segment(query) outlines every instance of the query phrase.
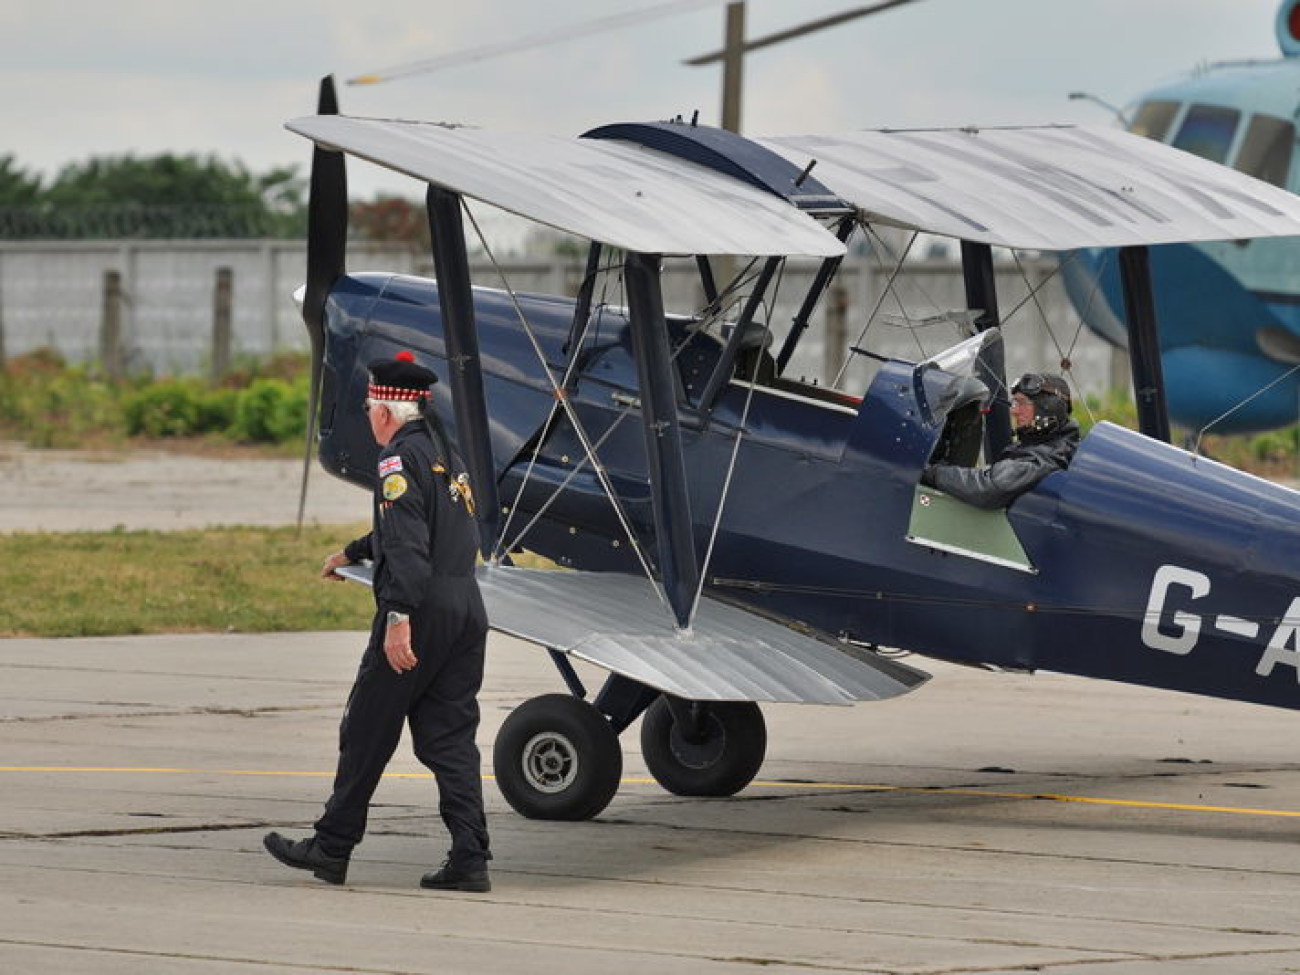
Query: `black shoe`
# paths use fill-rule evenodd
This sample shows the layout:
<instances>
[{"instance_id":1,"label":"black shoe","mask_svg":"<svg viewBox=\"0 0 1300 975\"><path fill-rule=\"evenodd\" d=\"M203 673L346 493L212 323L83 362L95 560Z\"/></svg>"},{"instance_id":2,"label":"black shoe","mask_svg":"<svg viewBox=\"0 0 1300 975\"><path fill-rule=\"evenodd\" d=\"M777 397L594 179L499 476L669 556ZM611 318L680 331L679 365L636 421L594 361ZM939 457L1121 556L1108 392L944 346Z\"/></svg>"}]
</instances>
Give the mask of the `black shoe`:
<instances>
[{"instance_id":1,"label":"black shoe","mask_svg":"<svg viewBox=\"0 0 1300 975\"><path fill-rule=\"evenodd\" d=\"M314 836L305 839L294 841L276 832L270 832L262 839L266 850L281 863L294 868L312 871L315 877L333 884L345 883L350 858L330 856L322 851Z\"/></svg>"},{"instance_id":2,"label":"black shoe","mask_svg":"<svg viewBox=\"0 0 1300 975\"><path fill-rule=\"evenodd\" d=\"M437 871L424 874L419 885L424 889L445 890L485 893L491 891L491 884L486 866L471 870L455 867L449 859Z\"/></svg>"}]
</instances>

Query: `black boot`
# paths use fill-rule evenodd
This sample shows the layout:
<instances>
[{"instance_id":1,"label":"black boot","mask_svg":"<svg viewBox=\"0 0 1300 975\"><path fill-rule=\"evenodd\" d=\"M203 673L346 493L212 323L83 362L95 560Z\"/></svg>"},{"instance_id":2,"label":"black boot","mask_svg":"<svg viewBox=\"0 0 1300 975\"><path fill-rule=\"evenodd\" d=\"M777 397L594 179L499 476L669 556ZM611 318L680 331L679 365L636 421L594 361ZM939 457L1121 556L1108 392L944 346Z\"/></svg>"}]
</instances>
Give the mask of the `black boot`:
<instances>
[{"instance_id":1,"label":"black boot","mask_svg":"<svg viewBox=\"0 0 1300 975\"><path fill-rule=\"evenodd\" d=\"M473 869L467 869L453 865L448 859L437 871L427 873L421 878L420 886L425 889L444 890L485 893L491 891L491 884L486 865Z\"/></svg>"},{"instance_id":2,"label":"black boot","mask_svg":"<svg viewBox=\"0 0 1300 975\"><path fill-rule=\"evenodd\" d=\"M312 871L315 877L333 884L345 884L350 857L330 856L322 850L315 836L295 841L271 831L264 838L263 843L267 851L281 863L294 868Z\"/></svg>"}]
</instances>

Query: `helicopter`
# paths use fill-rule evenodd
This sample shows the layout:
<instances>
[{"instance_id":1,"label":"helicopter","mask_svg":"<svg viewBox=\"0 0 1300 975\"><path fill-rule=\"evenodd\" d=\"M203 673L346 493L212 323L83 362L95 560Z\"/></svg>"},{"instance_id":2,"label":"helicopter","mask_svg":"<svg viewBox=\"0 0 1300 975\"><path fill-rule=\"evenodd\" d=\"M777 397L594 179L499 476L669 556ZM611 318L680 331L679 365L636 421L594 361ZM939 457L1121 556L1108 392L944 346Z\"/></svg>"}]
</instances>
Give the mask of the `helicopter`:
<instances>
[{"instance_id":1,"label":"helicopter","mask_svg":"<svg viewBox=\"0 0 1300 975\"><path fill-rule=\"evenodd\" d=\"M1186 242L1152 247L1150 259L1157 281L1154 300L1162 325L1161 352L1172 419L1194 432L1210 426L1218 433L1253 432L1296 423L1300 395L1300 263L1300 240L1281 238ZM1292 192L1300 192L1300 159L1295 158L1296 120L1300 113L1300 0L1282 0L1274 21L1281 59L1225 61L1206 65L1139 95L1121 118L1130 132L1231 167ZM1119 348L1128 344L1116 251L1092 248L1061 255L1063 280L1075 308L1090 329Z\"/></svg>"},{"instance_id":2,"label":"helicopter","mask_svg":"<svg viewBox=\"0 0 1300 975\"><path fill-rule=\"evenodd\" d=\"M505 719L492 749L496 782L510 805L526 817L575 821L599 815L617 792L623 767L619 736L639 719L641 752L655 780L677 796L733 796L757 775L767 748L762 702L852 705L912 692L929 678L900 652L1013 671L1042 669L1300 709L1300 494L1171 446L1149 254L1152 245L1300 234L1300 198L1244 174L1119 130L1063 126L866 131L752 139L685 120L605 125L574 139L339 114L331 79L324 79L317 113L285 124L314 143L303 315L312 344L311 424L303 480L315 446L321 467L363 488L374 489L377 451L362 412L369 362L406 350L441 379L432 394L463 452L478 504L483 563L478 575L492 626L545 649L566 690L524 701ZM992 248L1062 251L1118 247L1140 431L1101 422L1084 437L1072 462L1000 510L981 510L919 483L927 463L989 460L1009 442L1008 388ZM853 238L883 224L960 240L968 308L953 315L964 337L918 362L879 357L866 388L842 389L796 379L788 367ZM384 166L425 182L435 278L346 270L347 155ZM590 240L585 276L575 296L533 294L471 281L466 228L475 226L473 199ZM699 273L701 307L666 309L661 271L677 260ZM794 259L816 266L790 323L766 315ZM512 561L525 549L555 561L560 569L521 568ZM608 673L594 695L583 683L575 658Z\"/></svg>"}]
</instances>

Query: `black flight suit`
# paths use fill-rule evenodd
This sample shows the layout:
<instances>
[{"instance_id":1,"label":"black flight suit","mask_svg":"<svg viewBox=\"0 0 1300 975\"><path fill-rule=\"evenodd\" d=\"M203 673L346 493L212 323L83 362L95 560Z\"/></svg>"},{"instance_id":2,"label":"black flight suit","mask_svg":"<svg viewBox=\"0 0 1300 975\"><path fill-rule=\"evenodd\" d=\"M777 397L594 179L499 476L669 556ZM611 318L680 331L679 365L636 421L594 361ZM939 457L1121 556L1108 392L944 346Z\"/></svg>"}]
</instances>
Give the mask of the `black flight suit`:
<instances>
[{"instance_id":1,"label":"black flight suit","mask_svg":"<svg viewBox=\"0 0 1300 975\"><path fill-rule=\"evenodd\" d=\"M1044 434L1027 431L1018 435L1019 439L1004 449L994 463L986 467L973 468L947 464L939 464L926 468L922 477L923 482L965 502L986 509L1006 507L1013 500L1053 472L1066 469L1080 441L1080 427L1070 419L1060 429Z\"/></svg>"},{"instance_id":2,"label":"black flight suit","mask_svg":"<svg viewBox=\"0 0 1300 975\"><path fill-rule=\"evenodd\" d=\"M468 496L456 488L451 459L440 456L422 419L403 425L380 453L372 532L350 543L343 552L352 562L373 558L376 611L369 640L341 725L339 759L333 792L314 828L325 853L346 856L364 835L369 803L399 740L404 720L409 722L415 755L435 775L440 797L439 812L451 836L450 860L456 868L479 870L490 857L483 802L480 757L474 738L480 717L477 696L483 678L487 617L474 574L479 535ZM400 675L390 667L383 648L389 610L409 613L416 667Z\"/></svg>"}]
</instances>

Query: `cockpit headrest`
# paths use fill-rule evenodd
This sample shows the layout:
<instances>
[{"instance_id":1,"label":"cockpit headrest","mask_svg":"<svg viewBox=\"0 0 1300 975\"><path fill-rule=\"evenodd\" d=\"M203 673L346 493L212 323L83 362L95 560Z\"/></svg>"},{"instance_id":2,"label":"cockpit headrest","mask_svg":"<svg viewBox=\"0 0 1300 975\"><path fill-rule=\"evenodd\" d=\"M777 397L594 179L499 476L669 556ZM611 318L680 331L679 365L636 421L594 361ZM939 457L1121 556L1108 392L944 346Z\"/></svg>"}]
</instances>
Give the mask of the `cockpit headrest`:
<instances>
[{"instance_id":1,"label":"cockpit headrest","mask_svg":"<svg viewBox=\"0 0 1300 975\"><path fill-rule=\"evenodd\" d=\"M741 352L757 349L766 349L771 346L773 339L772 334L764 322L753 320L746 325L738 347ZM723 334L726 339L730 337L732 329L736 327L735 323L728 322L723 324Z\"/></svg>"}]
</instances>

